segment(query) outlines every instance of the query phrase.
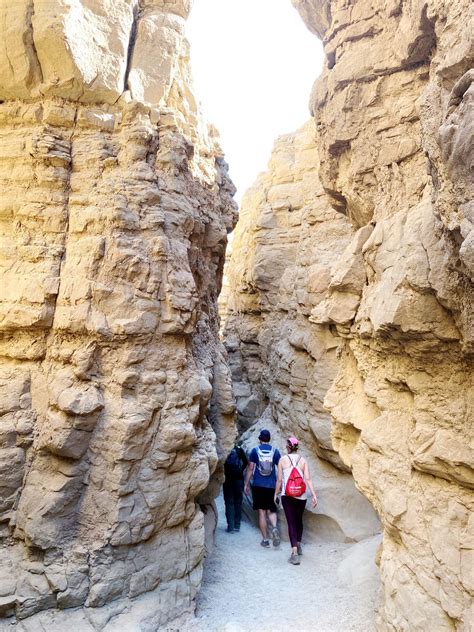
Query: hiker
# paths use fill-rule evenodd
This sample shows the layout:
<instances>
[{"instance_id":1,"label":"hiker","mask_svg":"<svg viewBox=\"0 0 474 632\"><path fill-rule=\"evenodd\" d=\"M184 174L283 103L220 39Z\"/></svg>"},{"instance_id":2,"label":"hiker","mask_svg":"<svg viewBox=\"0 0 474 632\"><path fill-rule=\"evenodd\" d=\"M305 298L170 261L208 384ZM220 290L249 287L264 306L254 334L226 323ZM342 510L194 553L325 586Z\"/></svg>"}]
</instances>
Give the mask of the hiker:
<instances>
[{"instance_id":1,"label":"hiker","mask_svg":"<svg viewBox=\"0 0 474 632\"><path fill-rule=\"evenodd\" d=\"M275 492L275 501L279 500L277 495L281 492L281 501L286 517L291 548L290 563L296 565L300 564L300 558L302 554L303 514L307 500L307 487L311 493L313 507L317 506L317 498L313 486L308 465L305 459L297 454L299 443L295 437L289 437L286 444L287 454L282 457L278 465L278 474Z\"/></svg>"},{"instance_id":2,"label":"hiker","mask_svg":"<svg viewBox=\"0 0 474 632\"><path fill-rule=\"evenodd\" d=\"M223 486L223 491L225 506L225 512L227 523L227 533L240 532L244 479L244 471L248 464L248 460L244 450L237 443L229 454L224 465L225 479Z\"/></svg>"},{"instance_id":3,"label":"hiker","mask_svg":"<svg viewBox=\"0 0 474 632\"><path fill-rule=\"evenodd\" d=\"M274 501L276 481L276 468L281 457L280 452L270 445L271 434L268 430L262 429L258 437L260 445L252 449L249 456L249 465L247 469L245 484L245 492L248 496L250 489L249 481L252 477L252 488L253 509L258 511L259 526L262 536L261 546L269 548L269 544L267 520L271 526L271 536L274 547L280 545L280 537L277 526L277 509Z\"/></svg>"}]
</instances>

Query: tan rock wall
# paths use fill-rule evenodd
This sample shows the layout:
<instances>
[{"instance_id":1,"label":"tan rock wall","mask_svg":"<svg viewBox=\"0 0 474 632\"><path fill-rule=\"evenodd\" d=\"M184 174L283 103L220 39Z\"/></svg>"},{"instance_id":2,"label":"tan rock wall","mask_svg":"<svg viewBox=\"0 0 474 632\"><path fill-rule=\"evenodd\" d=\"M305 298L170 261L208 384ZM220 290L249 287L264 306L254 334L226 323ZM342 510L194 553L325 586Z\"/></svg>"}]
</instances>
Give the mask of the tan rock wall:
<instances>
[{"instance_id":1,"label":"tan rock wall","mask_svg":"<svg viewBox=\"0 0 474 632\"><path fill-rule=\"evenodd\" d=\"M358 309L354 311L342 350L340 370L325 401L334 418L333 441L346 463L351 465L358 486L376 507L385 528L381 567L385 598L380 627L391 630L438 629L470 629L472 594L472 552L468 536L472 502L473 468L472 275L472 179L465 169L472 161L472 98L470 92L473 59L472 6L469 2L329 3L330 25L322 24L327 60L323 76L315 84L312 100L321 159L321 180L334 205L355 225L374 227L362 246L362 257L351 262L367 279ZM341 298L334 294L317 313L317 322L334 322L330 312ZM335 263L330 286L338 285L348 266ZM348 288L341 286L342 296L347 296Z\"/></svg>"},{"instance_id":2,"label":"tan rock wall","mask_svg":"<svg viewBox=\"0 0 474 632\"><path fill-rule=\"evenodd\" d=\"M355 488L347 467L334 449L331 437L331 418L322 403L338 369L337 349L341 341L334 327L311 323L311 314L328 294L331 269L335 257L341 256L351 237L351 226L344 216L331 208L318 179L318 154L314 139L314 123L310 121L294 134L283 136L276 141L267 172L261 175L244 197L227 270L229 285L226 308L228 313L224 331L237 405L237 420L241 430L249 428L261 415L268 404L262 424L269 427L277 423L275 435L295 434L301 439L317 485L320 501L318 509L316 530L331 530L336 536L351 540L359 540L372 535L379 530L378 519L369 504Z\"/></svg>"},{"instance_id":3,"label":"tan rock wall","mask_svg":"<svg viewBox=\"0 0 474 632\"><path fill-rule=\"evenodd\" d=\"M218 340L217 297L221 281L227 234L236 219L233 191L217 141L202 121L190 89L189 52L183 29L190 2L110 2L105 0L68 5L58 2L16 2L2 8L0 64L1 228L0 381L0 514L2 545L0 559L0 612L24 618L46 608L87 605L91 610L118 599L115 615L128 606L129 600L156 588L156 600L147 613L157 625L189 609L200 582L204 542L203 516L198 504L212 501L209 479L233 438L233 402L223 349Z\"/></svg>"},{"instance_id":4,"label":"tan rock wall","mask_svg":"<svg viewBox=\"0 0 474 632\"><path fill-rule=\"evenodd\" d=\"M335 242L325 233L333 231L338 219L327 212L316 221L293 231L294 211L289 189L298 197L302 189L301 165L293 164L278 147L269 174L250 193L245 204L255 210L242 213L242 246L236 241L232 258L242 262L231 285L235 305L229 321L228 339L241 423L247 426L256 408L270 403L279 426L313 440L313 450L339 467L350 467L357 485L381 515L384 539L380 565L385 597L378 621L381 631L470 630L472 595L473 426L472 313L473 298L472 71L473 59L472 4L467 1L413 0L388 2L292 0L310 29L323 38L326 54L324 73L315 83L311 99L317 154L308 159L315 168L319 164L320 194L315 186L308 197L337 211L344 231ZM277 189L279 162L289 164L283 196ZM319 356L310 343L323 332L330 342ZM248 414L244 397L242 383L248 384L255 400ZM324 378L308 358L308 348L324 367ZM325 264L310 274L321 257ZM332 433L325 411L332 415Z\"/></svg>"}]
</instances>

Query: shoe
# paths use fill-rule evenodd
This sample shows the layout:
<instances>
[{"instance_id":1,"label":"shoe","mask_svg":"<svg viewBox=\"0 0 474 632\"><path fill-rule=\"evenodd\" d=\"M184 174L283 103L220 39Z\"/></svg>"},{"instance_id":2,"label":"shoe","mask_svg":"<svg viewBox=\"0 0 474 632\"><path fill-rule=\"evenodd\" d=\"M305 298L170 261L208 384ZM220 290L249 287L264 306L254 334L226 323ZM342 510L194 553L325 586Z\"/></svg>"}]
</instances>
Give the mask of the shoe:
<instances>
[{"instance_id":1,"label":"shoe","mask_svg":"<svg viewBox=\"0 0 474 632\"><path fill-rule=\"evenodd\" d=\"M297 554L298 556L302 556L303 554L302 548L301 544L297 544Z\"/></svg>"},{"instance_id":2,"label":"shoe","mask_svg":"<svg viewBox=\"0 0 474 632\"><path fill-rule=\"evenodd\" d=\"M240 532L240 527L237 527L232 531L236 532Z\"/></svg>"},{"instance_id":3,"label":"shoe","mask_svg":"<svg viewBox=\"0 0 474 632\"><path fill-rule=\"evenodd\" d=\"M229 533L233 533L234 531L234 529L229 527L227 527L226 532Z\"/></svg>"},{"instance_id":4,"label":"shoe","mask_svg":"<svg viewBox=\"0 0 474 632\"><path fill-rule=\"evenodd\" d=\"M261 544L262 547L268 548L270 547L270 543L268 539L263 539L260 544Z\"/></svg>"},{"instance_id":5,"label":"shoe","mask_svg":"<svg viewBox=\"0 0 474 632\"><path fill-rule=\"evenodd\" d=\"M288 559L289 563L290 563L294 565L300 565L300 560L298 554L296 554L292 553L290 556L289 561Z\"/></svg>"},{"instance_id":6,"label":"shoe","mask_svg":"<svg viewBox=\"0 0 474 632\"><path fill-rule=\"evenodd\" d=\"M272 529L272 534L273 546L276 547L280 545L281 540L279 532L277 528L276 527Z\"/></svg>"}]
</instances>

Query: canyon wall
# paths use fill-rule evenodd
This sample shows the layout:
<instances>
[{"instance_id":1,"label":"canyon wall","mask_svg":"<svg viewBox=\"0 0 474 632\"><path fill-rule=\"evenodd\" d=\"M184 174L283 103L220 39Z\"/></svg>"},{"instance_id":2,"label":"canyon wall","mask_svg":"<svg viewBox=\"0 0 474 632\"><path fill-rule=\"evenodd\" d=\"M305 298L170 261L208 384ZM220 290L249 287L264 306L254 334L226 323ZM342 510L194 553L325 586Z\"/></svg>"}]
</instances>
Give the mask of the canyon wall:
<instances>
[{"instance_id":1,"label":"canyon wall","mask_svg":"<svg viewBox=\"0 0 474 632\"><path fill-rule=\"evenodd\" d=\"M56 612L59 629L107 629L109 618L125 629L155 629L169 619L190 610L200 582L204 549L204 517L199 505L211 502L218 483L209 487L210 476L233 440L233 401L223 345L219 342L217 307L227 236L237 218L232 187L214 129L203 123L191 90L188 46L183 29L190 7L190 0L86 0L74 3L21 0L0 8L1 257L0 354L0 614L23 619L44 609L88 606L63 617ZM32 629L54 624L37 614ZM139 609L130 608L131 601L145 593ZM29 629L28 618L18 629Z\"/></svg>"},{"instance_id":2,"label":"canyon wall","mask_svg":"<svg viewBox=\"0 0 474 632\"><path fill-rule=\"evenodd\" d=\"M296 133L283 136L276 141L267 172L261 175L243 198L238 225L234 234L231 256L226 268L229 286L225 293L226 313L224 333L237 405L237 422L241 431L250 428L263 413L265 427L273 428L275 422L279 434L296 434L303 442L302 448L318 484L318 520L314 530L332 531L335 536L350 541L360 540L378 533L380 523L369 503L355 488L350 472L334 448L331 439L331 418L323 406L324 398L337 372L340 338L335 328L311 322L311 313L328 293L331 268L334 258L341 255L351 238L351 227L346 218L331 207L318 178L318 157L313 120L309 122Z\"/></svg>"},{"instance_id":3,"label":"canyon wall","mask_svg":"<svg viewBox=\"0 0 474 632\"><path fill-rule=\"evenodd\" d=\"M302 130L278 140L267 172L245 196L229 269L230 294L227 300L226 344L230 355L240 426L245 429L268 404L279 427L298 436L320 457L342 472L351 470L357 486L377 510L382 522L383 544L380 560L384 597L378 620L380 631L470 630L473 586L472 518L473 502L473 314L474 209L472 200L473 130L473 5L466 0L373 0L292 0L310 29L323 40L326 58L322 76L316 81L311 97L312 121Z\"/></svg>"}]
</instances>

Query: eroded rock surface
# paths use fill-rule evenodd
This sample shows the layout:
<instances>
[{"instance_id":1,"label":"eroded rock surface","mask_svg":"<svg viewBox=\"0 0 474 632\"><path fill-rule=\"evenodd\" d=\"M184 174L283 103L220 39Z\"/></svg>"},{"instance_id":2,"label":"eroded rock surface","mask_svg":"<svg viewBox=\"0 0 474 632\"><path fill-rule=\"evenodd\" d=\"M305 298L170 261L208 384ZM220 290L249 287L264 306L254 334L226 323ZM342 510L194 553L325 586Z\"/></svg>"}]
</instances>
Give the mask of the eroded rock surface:
<instances>
[{"instance_id":1,"label":"eroded rock surface","mask_svg":"<svg viewBox=\"0 0 474 632\"><path fill-rule=\"evenodd\" d=\"M279 138L275 144L268 171L260 176L244 198L227 269L229 288L227 295L225 336L237 405L237 420L241 430L249 428L269 405L264 417L266 426L271 427L273 417L279 434L295 434L302 440L318 486L320 499L318 510L320 529L327 527L348 540L359 540L372 535L379 530L378 519L369 504L355 488L348 468L334 449L331 438L331 417L323 406L324 398L337 372L337 350L341 340L333 326L312 323L311 314L328 296L331 267L335 257L341 256L351 237L351 227L346 218L331 207L318 178L318 155L314 139L314 123L310 121L296 133ZM332 314L344 322L347 305L337 305L341 315Z\"/></svg>"},{"instance_id":2,"label":"eroded rock surface","mask_svg":"<svg viewBox=\"0 0 474 632\"><path fill-rule=\"evenodd\" d=\"M154 590L145 618L155 626L190 609L200 582L204 542L203 515L198 503L210 503L216 486L208 487L211 474L233 438L233 402L224 350L218 339L217 295L220 287L227 235L236 219L233 191L216 137L202 121L191 91L188 45L183 34L190 3L184 0L99 0L72 4L26 0L2 5L0 16L1 261L0 354L0 516L2 545L0 559L0 614L25 618L43 609L88 606L73 617L104 630L108 619L130 609L130 599ZM113 609L100 609L113 601Z\"/></svg>"},{"instance_id":3,"label":"eroded rock surface","mask_svg":"<svg viewBox=\"0 0 474 632\"><path fill-rule=\"evenodd\" d=\"M232 258L241 263L231 284L228 336L241 424L246 425L254 413L269 402L281 427L306 437L314 435L314 450L336 466L351 468L357 485L380 514L383 528L383 548L380 561L385 600L378 619L381 631L470 630L472 597L473 433L473 202L473 77L472 4L466 0L355 1L293 0L311 30L323 39L327 58L322 76L315 83L311 99L317 155L308 156L310 169L319 165L320 190L313 186L303 204L292 201L300 196L302 166L296 160L285 176L283 193L279 181L281 165L295 139L280 139L267 176L248 194L240 244L236 239ZM305 209L330 204L336 213L327 210L316 220L304 221ZM313 342L324 335L327 342L322 349ZM314 357L327 369L315 371ZM333 420L331 436L326 411L330 412ZM303 207L303 222L294 216Z\"/></svg>"}]
</instances>

